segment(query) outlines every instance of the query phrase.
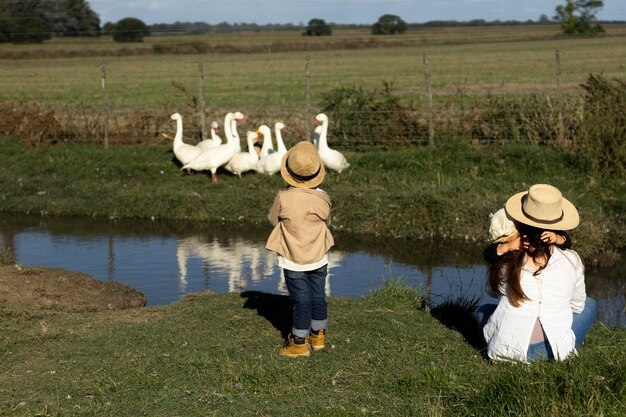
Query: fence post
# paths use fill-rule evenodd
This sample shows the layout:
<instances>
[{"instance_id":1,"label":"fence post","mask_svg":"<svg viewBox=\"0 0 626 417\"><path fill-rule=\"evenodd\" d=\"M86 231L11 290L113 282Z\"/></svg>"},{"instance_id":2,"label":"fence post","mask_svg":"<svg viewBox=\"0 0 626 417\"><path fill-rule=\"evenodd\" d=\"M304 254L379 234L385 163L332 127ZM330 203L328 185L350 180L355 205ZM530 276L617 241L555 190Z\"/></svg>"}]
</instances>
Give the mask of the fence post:
<instances>
[{"instance_id":1,"label":"fence post","mask_svg":"<svg viewBox=\"0 0 626 417\"><path fill-rule=\"evenodd\" d=\"M563 110L563 98L561 84L561 72L560 51L557 49L555 52L556 78L556 82L557 92L559 102L558 109L558 139L559 145L563 146L564 142L564 133Z\"/></svg>"},{"instance_id":2,"label":"fence post","mask_svg":"<svg viewBox=\"0 0 626 417\"><path fill-rule=\"evenodd\" d=\"M305 103L305 132L309 132L310 122L310 110L311 80L310 61L310 57L306 55L305 62L305 76L306 80Z\"/></svg>"},{"instance_id":3,"label":"fence post","mask_svg":"<svg viewBox=\"0 0 626 417\"><path fill-rule=\"evenodd\" d=\"M204 98L205 92L205 76L204 71L203 60L200 56L199 67L199 91L198 110L200 114L201 134L202 141L207 139L207 135L205 111L205 102Z\"/></svg>"},{"instance_id":4,"label":"fence post","mask_svg":"<svg viewBox=\"0 0 626 417\"><path fill-rule=\"evenodd\" d=\"M104 148L107 149L109 148L109 114L110 108L109 103L108 92L107 79L106 64L103 60L100 67L101 73L101 77L103 93L103 97L104 129Z\"/></svg>"},{"instance_id":5,"label":"fence post","mask_svg":"<svg viewBox=\"0 0 626 417\"><path fill-rule=\"evenodd\" d=\"M428 142L429 146L434 146L434 118L432 97L428 59L426 53L423 53L423 60L425 79L427 91L427 95L429 110L429 128L428 130L429 138Z\"/></svg>"}]
</instances>

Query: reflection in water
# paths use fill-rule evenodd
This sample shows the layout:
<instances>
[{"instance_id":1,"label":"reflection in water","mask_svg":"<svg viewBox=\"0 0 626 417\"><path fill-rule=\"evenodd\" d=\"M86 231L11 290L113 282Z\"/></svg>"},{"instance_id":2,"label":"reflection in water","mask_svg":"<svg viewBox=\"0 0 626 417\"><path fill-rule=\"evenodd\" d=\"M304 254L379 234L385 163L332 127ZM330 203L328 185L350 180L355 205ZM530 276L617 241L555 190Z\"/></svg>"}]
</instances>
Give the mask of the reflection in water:
<instances>
[{"instance_id":1,"label":"reflection in water","mask_svg":"<svg viewBox=\"0 0 626 417\"><path fill-rule=\"evenodd\" d=\"M12 247L19 263L29 266L59 267L87 273L99 279L118 281L137 289L146 295L149 305L160 305L175 301L188 293L208 290L218 293L248 290L282 294L287 294L282 271L277 267L276 255L264 249L265 240L270 230L269 226L241 230L235 226L123 221L105 223L101 220L60 218L44 218L20 215L1 215L0 220L0 248ZM337 246L329 254L329 276L326 287L327 296L359 297L381 286L390 277L399 277L409 285L417 288L435 304L447 299L484 297L486 268L482 259L482 245L464 242L412 241L385 241L336 233ZM624 256L621 264L614 268L588 269L586 282L588 293L599 302L599 319L609 325L626 326L626 260Z\"/></svg>"},{"instance_id":2,"label":"reflection in water","mask_svg":"<svg viewBox=\"0 0 626 417\"><path fill-rule=\"evenodd\" d=\"M219 237L205 238L198 236L192 236L178 239L177 244L176 256L179 272L179 288L184 294L187 289L188 266L189 260L197 259L201 261L207 289L211 289L209 283L211 275L227 277L229 292L243 291L248 288L251 282L256 282L278 276L276 291L282 294L287 294L287 290L283 275L277 265L276 255L266 250L263 243L247 241L241 237L235 237L220 241ZM326 295L331 296L331 288L330 283L334 268L340 265L343 254L338 251L334 251L329 255L328 276L326 282Z\"/></svg>"}]
</instances>

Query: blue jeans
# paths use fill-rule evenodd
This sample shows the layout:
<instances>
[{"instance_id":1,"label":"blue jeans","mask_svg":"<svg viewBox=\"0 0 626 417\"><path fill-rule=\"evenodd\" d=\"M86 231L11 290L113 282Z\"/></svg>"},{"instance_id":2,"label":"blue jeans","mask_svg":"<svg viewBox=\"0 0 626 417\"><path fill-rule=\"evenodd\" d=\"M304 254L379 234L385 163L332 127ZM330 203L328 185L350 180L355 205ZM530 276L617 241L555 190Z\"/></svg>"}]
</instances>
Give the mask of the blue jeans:
<instances>
[{"instance_id":1,"label":"blue jeans","mask_svg":"<svg viewBox=\"0 0 626 417\"><path fill-rule=\"evenodd\" d=\"M325 282L327 274L327 264L315 270L309 271L293 271L284 269L285 282L291 299L294 303L293 310L293 318L292 335L305 338L309 336L310 329L316 330L325 329L327 325L327 304L325 296Z\"/></svg>"},{"instance_id":2,"label":"blue jeans","mask_svg":"<svg viewBox=\"0 0 626 417\"><path fill-rule=\"evenodd\" d=\"M572 329L575 335L575 347L579 348L582 343L584 338L588 332L595 320L597 315L597 304L595 300L590 297L586 297L584 310L580 313L573 313ZM548 341L546 340L528 346L527 358L529 361L544 358L554 359L554 355ZM481 332L484 326L497 307L497 304L483 304L476 310L476 315Z\"/></svg>"}]
</instances>

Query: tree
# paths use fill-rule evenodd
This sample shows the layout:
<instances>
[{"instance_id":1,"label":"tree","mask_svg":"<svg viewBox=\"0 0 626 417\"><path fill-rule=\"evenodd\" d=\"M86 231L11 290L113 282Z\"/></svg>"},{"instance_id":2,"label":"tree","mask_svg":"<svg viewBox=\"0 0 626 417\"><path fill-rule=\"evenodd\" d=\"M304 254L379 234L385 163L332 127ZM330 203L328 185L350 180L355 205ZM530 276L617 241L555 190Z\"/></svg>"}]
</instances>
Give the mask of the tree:
<instances>
[{"instance_id":1,"label":"tree","mask_svg":"<svg viewBox=\"0 0 626 417\"><path fill-rule=\"evenodd\" d=\"M395 15L386 14L381 16L377 22L372 26L372 34L376 35L395 34L399 34L404 33L407 29L407 24L400 17Z\"/></svg>"},{"instance_id":2,"label":"tree","mask_svg":"<svg viewBox=\"0 0 626 417\"><path fill-rule=\"evenodd\" d=\"M538 21L541 24L547 24L551 23L551 22L550 18L546 15L545 14L541 14Z\"/></svg>"},{"instance_id":3,"label":"tree","mask_svg":"<svg viewBox=\"0 0 626 417\"><path fill-rule=\"evenodd\" d=\"M11 27L11 34L10 38L12 43L42 43L46 40L51 38L50 29L42 19L31 17L25 17L15 20Z\"/></svg>"},{"instance_id":4,"label":"tree","mask_svg":"<svg viewBox=\"0 0 626 417\"><path fill-rule=\"evenodd\" d=\"M122 19L115 24L115 32L113 35L113 40L117 42L142 42L144 37L150 35L149 29L145 23L139 19L130 17Z\"/></svg>"},{"instance_id":5,"label":"tree","mask_svg":"<svg viewBox=\"0 0 626 417\"><path fill-rule=\"evenodd\" d=\"M9 41L15 43L40 43L51 37L50 28L46 20L42 15L41 9L44 1L40 0L25 0L27 1L0 2L0 42L4 42Z\"/></svg>"},{"instance_id":6,"label":"tree","mask_svg":"<svg viewBox=\"0 0 626 417\"><path fill-rule=\"evenodd\" d=\"M72 37L85 36L100 36L100 19L97 13L94 12L85 0L43 0L40 6L40 11L42 16L46 21L54 35L61 37L68 36Z\"/></svg>"},{"instance_id":7,"label":"tree","mask_svg":"<svg viewBox=\"0 0 626 417\"><path fill-rule=\"evenodd\" d=\"M100 36L100 19L97 13L94 12L85 0L63 0L62 4L67 21L64 36Z\"/></svg>"},{"instance_id":8,"label":"tree","mask_svg":"<svg viewBox=\"0 0 626 417\"><path fill-rule=\"evenodd\" d=\"M26 0L22 1L0 2L0 41L11 41L15 43L36 42L41 42L54 36L91 36L100 34L100 20L98 15L93 11L85 0Z\"/></svg>"},{"instance_id":9,"label":"tree","mask_svg":"<svg viewBox=\"0 0 626 417\"><path fill-rule=\"evenodd\" d=\"M307 28L303 34L303 35L308 36L329 36L333 33L330 27L323 19L314 18L309 21Z\"/></svg>"},{"instance_id":10,"label":"tree","mask_svg":"<svg viewBox=\"0 0 626 417\"><path fill-rule=\"evenodd\" d=\"M595 14L597 10L603 7L604 5L602 0L567 0L566 4L557 6L554 19L560 22L563 33L568 34L592 34L604 32L604 28L596 22Z\"/></svg>"},{"instance_id":11,"label":"tree","mask_svg":"<svg viewBox=\"0 0 626 417\"><path fill-rule=\"evenodd\" d=\"M104 35L111 36L114 34L115 28L115 23L111 22L106 22L102 27L102 34Z\"/></svg>"}]
</instances>

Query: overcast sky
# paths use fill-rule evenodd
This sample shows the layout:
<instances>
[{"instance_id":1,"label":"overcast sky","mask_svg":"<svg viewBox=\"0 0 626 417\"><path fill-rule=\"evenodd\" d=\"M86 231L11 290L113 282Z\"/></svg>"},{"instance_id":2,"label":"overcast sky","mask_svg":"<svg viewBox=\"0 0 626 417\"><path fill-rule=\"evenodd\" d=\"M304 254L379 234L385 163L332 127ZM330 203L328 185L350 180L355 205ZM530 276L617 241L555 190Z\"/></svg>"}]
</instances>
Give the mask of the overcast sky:
<instances>
[{"instance_id":1,"label":"overcast sky","mask_svg":"<svg viewBox=\"0 0 626 417\"><path fill-rule=\"evenodd\" d=\"M400 16L407 23L419 23L434 20L452 20L465 21L474 19L497 20L537 20L542 13L552 18L556 5L565 3L566 0L387 0L189 0L89 0L92 9L99 14L102 24L109 21L115 22L125 17L136 17L148 24L159 23L172 23L176 21L203 22L214 24L222 22L235 23L281 23L305 24L312 18L324 19L328 23L358 23L371 24L384 14L392 14ZM605 0L605 6L596 16L601 20L626 20L626 0Z\"/></svg>"}]
</instances>

